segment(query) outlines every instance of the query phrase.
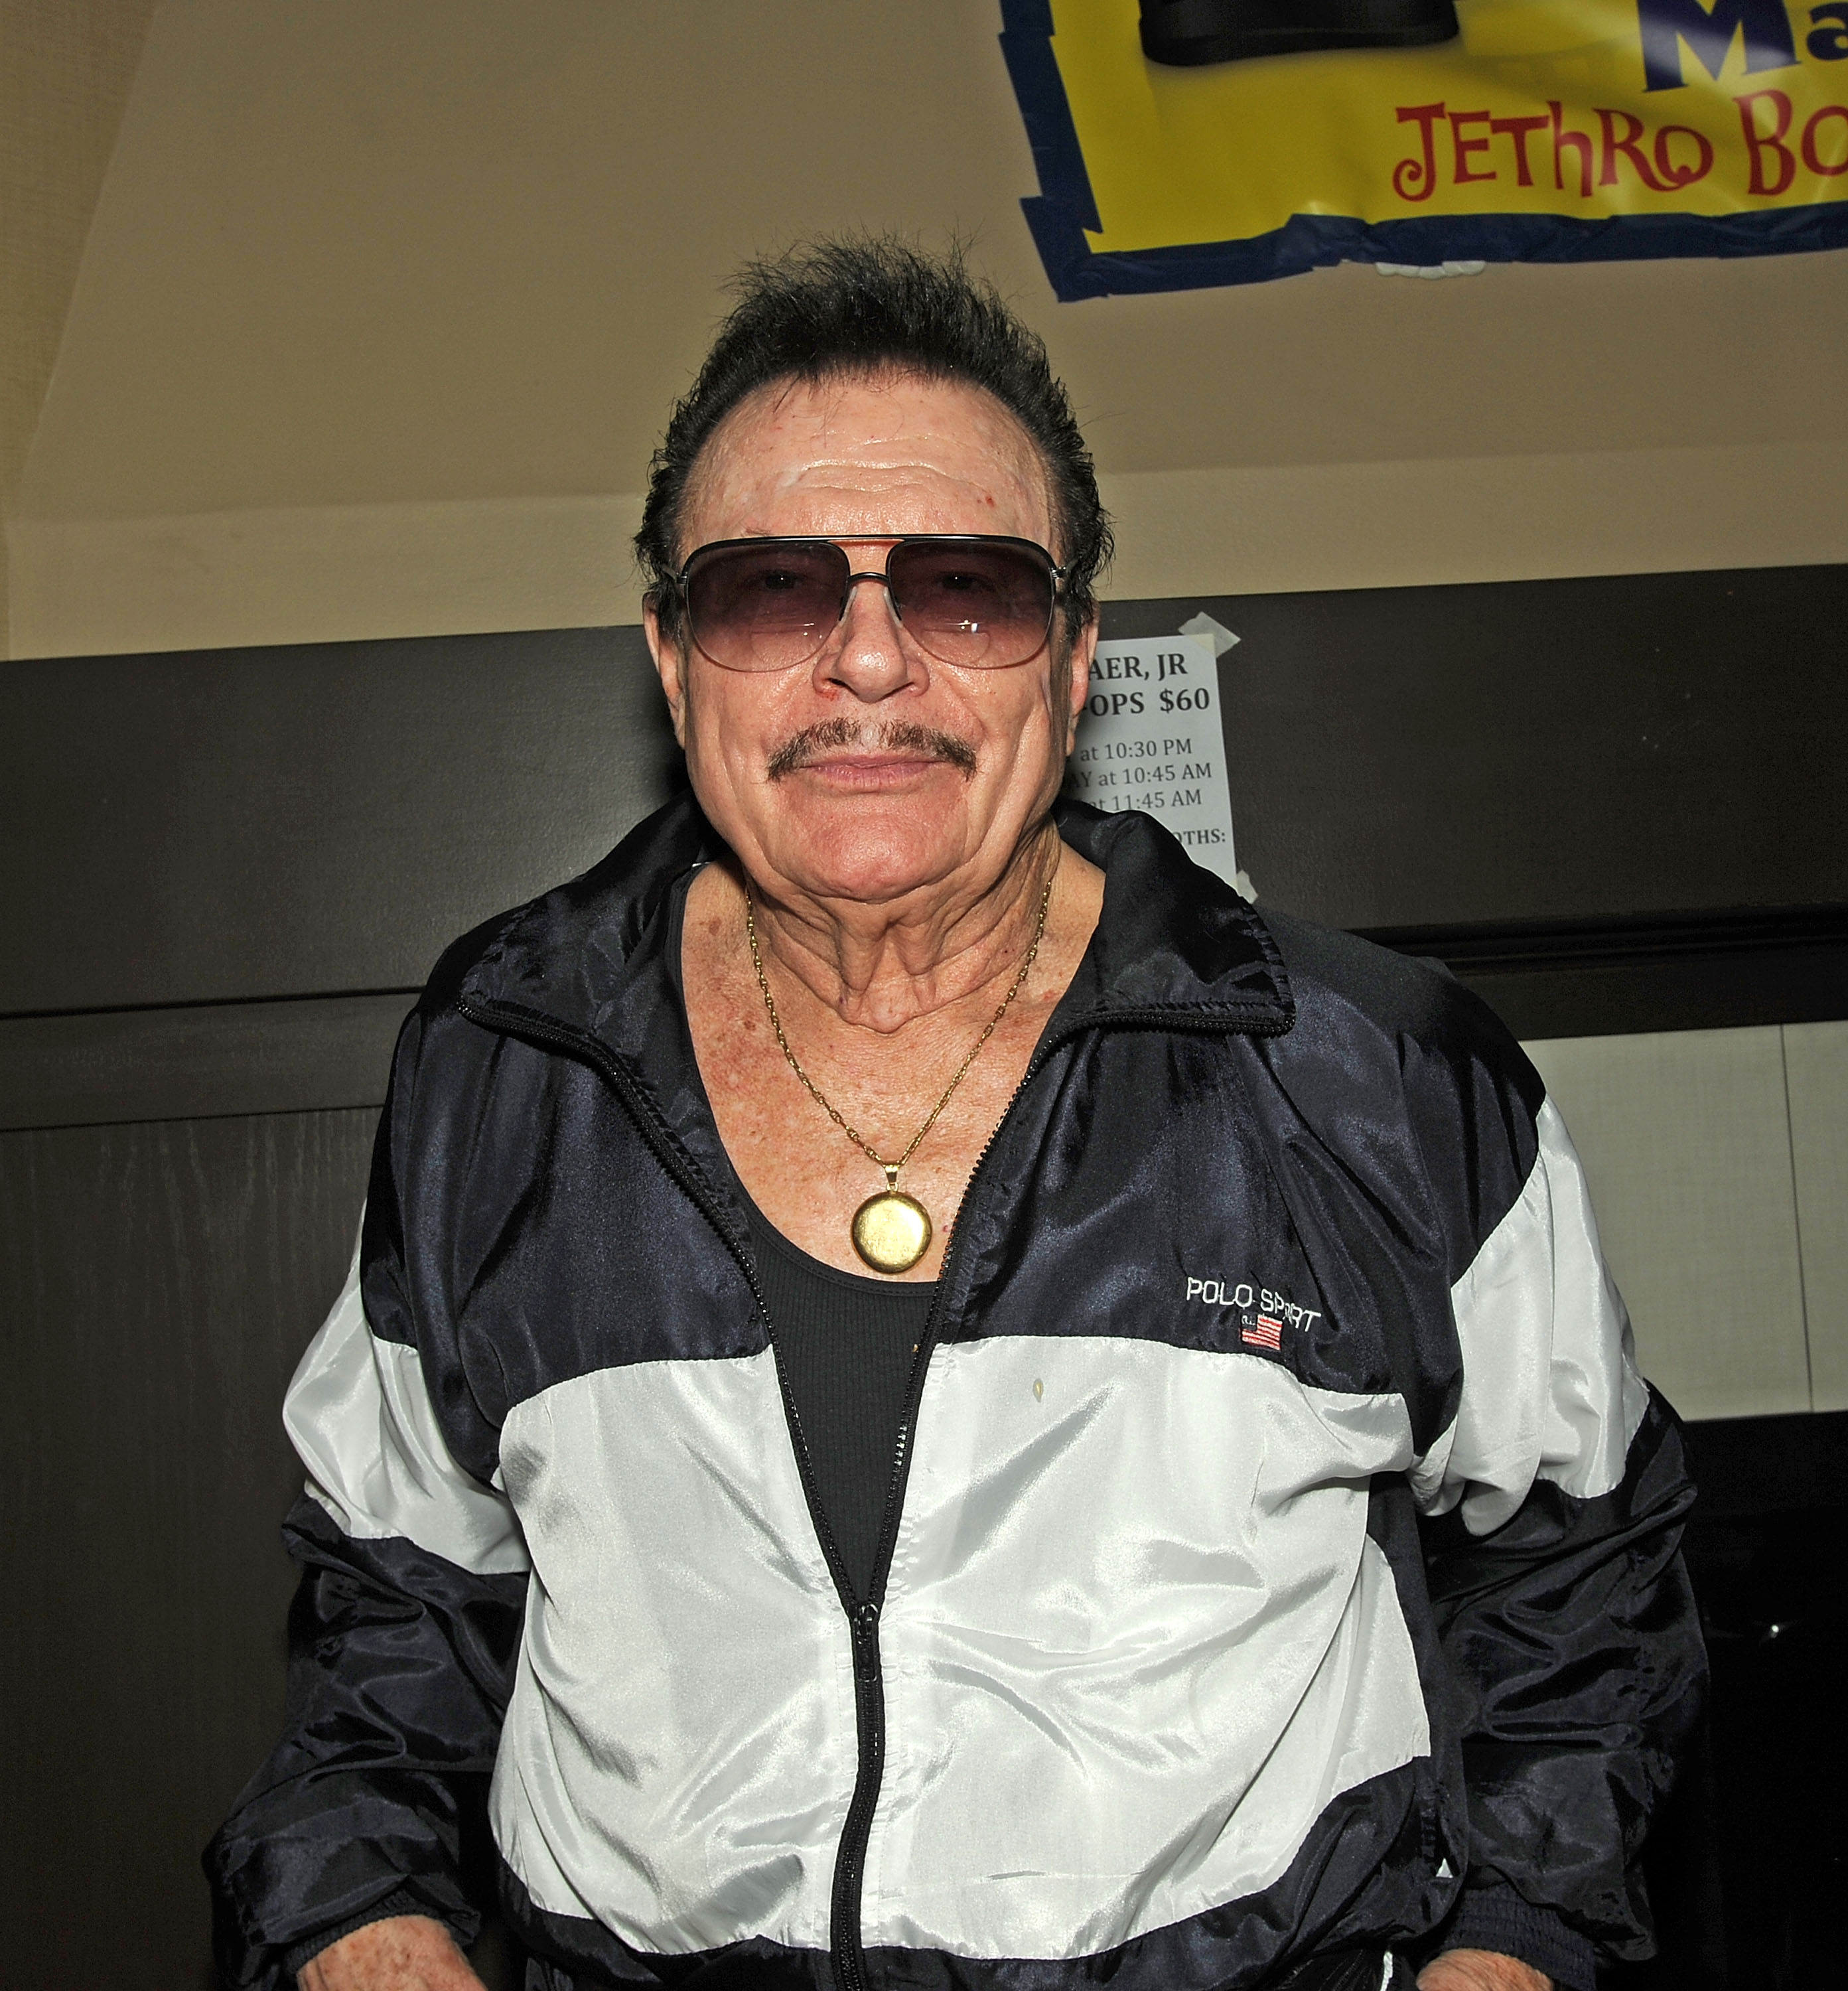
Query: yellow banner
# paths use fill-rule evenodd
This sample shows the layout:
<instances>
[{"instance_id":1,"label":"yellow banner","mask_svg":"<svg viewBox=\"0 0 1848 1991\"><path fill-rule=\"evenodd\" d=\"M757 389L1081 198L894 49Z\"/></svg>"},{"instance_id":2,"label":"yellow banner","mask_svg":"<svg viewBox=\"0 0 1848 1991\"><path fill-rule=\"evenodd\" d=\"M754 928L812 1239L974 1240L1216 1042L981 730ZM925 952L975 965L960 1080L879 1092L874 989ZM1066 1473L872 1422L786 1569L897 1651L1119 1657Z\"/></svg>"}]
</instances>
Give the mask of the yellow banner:
<instances>
[{"instance_id":1,"label":"yellow banner","mask_svg":"<svg viewBox=\"0 0 1848 1991\"><path fill-rule=\"evenodd\" d=\"M1413 263L1756 254L1848 245L1848 0L1802 7L1766 0L1455 0L1456 36L1431 46L1335 49L1170 67L1144 56L1134 0L1004 0L1002 41L1036 157L1042 194L1024 204L1056 290L1067 298L1251 281L1345 260Z\"/></svg>"}]
</instances>

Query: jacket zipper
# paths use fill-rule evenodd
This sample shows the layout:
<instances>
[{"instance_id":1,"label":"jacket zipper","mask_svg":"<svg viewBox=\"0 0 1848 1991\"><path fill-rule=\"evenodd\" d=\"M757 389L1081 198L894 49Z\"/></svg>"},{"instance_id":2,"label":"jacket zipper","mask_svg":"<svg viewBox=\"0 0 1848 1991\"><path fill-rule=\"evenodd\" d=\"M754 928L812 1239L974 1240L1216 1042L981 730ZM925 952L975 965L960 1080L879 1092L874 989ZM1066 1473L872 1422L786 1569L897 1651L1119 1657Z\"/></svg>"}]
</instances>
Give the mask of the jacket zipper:
<instances>
[{"instance_id":1,"label":"jacket zipper","mask_svg":"<svg viewBox=\"0 0 1848 1991\"><path fill-rule=\"evenodd\" d=\"M839 1991L868 1991L861 1927L864 1866L883 1769L884 1712L879 1619L908 1475L910 1443L929 1362L939 1336L948 1279L957 1259L962 1220L984 1167L1019 1097L1055 1050L1089 1029L1155 1027L1199 1033L1268 1036L1284 1033L1292 1019L1235 1023L1186 1016L1166 1009L1131 1009L1077 1018L1039 1044L972 1169L911 1368L867 1599L857 1599L818 1494L805 1434L782 1364L774 1323L749 1254L728 1230L704 1183L606 1046L594 1036L514 1006L479 1002L459 994L454 1007L467 1020L584 1060L604 1076L658 1162L706 1218L740 1268L757 1303L775 1356L780 1391L810 1515L849 1625L855 1687L857 1755L856 1781L839 1842L831 1897L830 1950Z\"/></svg>"},{"instance_id":2,"label":"jacket zipper","mask_svg":"<svg viewBox=\"0 0 1848 1991\"><path fill-rule=\"evenodd\" d=\"M1149 1009L1075 1019L1054 1035L1041 1040L971 1169L956 1222L953 1224L924 1330L914 1356L866 1601L853 1613L853 1649L860 1765L839 1848L831 1906L832 1948L839 1991L866 1991L867 1978L861 1930L864 1865L883 1768L884 1710L878 1624L913 1454L910 1443L931 1354L939 1336L950 1277L956 1262L962 1223L986 1162L1023 1092L1054 1052L1086 1030L1101 1026L1166 1027L1226 1033L1224 1023L1182 1019L1166 1012ZM1288 1023L1266 1022L1247 1026L1236 1033L1258 1036L1281 1035Z\"/></svg>"}]
</instances>

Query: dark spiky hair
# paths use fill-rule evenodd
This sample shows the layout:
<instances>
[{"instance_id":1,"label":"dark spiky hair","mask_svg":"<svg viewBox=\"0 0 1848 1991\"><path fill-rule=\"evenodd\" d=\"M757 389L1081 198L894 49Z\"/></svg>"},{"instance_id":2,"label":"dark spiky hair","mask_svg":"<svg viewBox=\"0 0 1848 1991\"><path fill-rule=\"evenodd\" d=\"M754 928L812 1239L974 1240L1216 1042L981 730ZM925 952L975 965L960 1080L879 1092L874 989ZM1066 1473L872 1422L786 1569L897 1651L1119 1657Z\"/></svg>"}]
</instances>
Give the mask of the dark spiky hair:
<instances>
[{"instance_id":1,"label":"dark spiky hair","mask_svg":"<svg viewBox=\"0 0 1848 1991\"><path fill-rule=\"evenodd\" d=\"M1009 309L993 287L970 274L959 249L935 256L894 237L826 239L744 267L731 285L737 301L720 329L690 391L676 404L651 465L642 524L634 543L659 614L677 630L682 515L691 480L702 453L724 419L757 390L778 382L807 383L890 372L975 386L994 396L1025 430L1046 468L1057 543L1052 551L1068 571L1063 597L1067 630L1075 635L1094 612L1094 583L1112 551L1110 524L1099 500L1094 465L1062 385L1052 374L1043 342Z\"/></svg>"}]
</instances>

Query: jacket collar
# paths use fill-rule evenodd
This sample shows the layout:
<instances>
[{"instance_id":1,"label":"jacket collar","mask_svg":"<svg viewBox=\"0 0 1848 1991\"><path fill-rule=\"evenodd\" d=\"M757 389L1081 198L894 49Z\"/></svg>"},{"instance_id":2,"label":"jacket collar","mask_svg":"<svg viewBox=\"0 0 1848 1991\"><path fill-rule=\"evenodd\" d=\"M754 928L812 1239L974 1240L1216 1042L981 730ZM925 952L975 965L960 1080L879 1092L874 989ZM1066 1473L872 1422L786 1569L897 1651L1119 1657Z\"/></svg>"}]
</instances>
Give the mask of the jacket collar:
<instances>
[{"instance_id":1,"label":"jacket collar","mask_svg":"<svg viewBox=\"0 0 1848 1991\"><path fill-rule=\"evenodd\" d=\"M1060 836L1106 874L1101 914L1091 944L1048 1026L1047 1040L1085 1026L1164 1026L1275 1036L1292 1027L1295 1009L1283 964L1271 936L1253 908L1215 876L1193 864L1175 839L1150 819L1133 812L1108 814L1064 799L1054 808ZM662 1033L686 1035L676 962L669 961L674 888L724 847L688 793L640 823L598 866L512 914L461 977L458 992L465 1006L587 1033L646 1070L672 1047Z\"/></svg>"}]
</instances>

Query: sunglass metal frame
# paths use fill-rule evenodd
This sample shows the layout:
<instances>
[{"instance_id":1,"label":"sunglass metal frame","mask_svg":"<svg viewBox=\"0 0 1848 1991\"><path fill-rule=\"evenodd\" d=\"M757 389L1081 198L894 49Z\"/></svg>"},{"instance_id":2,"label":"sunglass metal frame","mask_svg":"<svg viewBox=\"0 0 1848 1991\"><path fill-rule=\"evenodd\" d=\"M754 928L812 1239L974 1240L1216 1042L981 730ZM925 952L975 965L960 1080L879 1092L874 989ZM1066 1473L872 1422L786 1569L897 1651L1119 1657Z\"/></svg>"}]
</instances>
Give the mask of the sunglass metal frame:
<instances>
[{"instance_id":1,"label":"sunglass metal frame","mask_svg":"<svg viewBox=\"0 0 1848 1991\"><path fill-rule=\"evenodd\" d=\"M690 553L681 569L672 576L687 636L717 668L755 675L796 668L818 655L846 616L854 585L863 580L876 581L884 586L896 623L906 628L903 611L893 590L889 570L854 570L846 550L849 546L883 545L893 550L910 543L947 549L963 546L1007 546L1028 551L1043 562L1052 581L1045 625L1038 645L1026 656L1006 665L959 665L931 652L914 631L906 631L933 659L953 668L1009 669L1031 660L1050 638L1068 570L1053 560L1049 550L1036 541L1012 535L908 533L853 535L757 535L706 543ZM753 672L750 667L726 664L700 642L693 627L689 590L691 576L702 557L739 549L764 549L778 546L829 547L847 559L848 566L835 622L807 657Z\"/></svg>"}]
</instances>

